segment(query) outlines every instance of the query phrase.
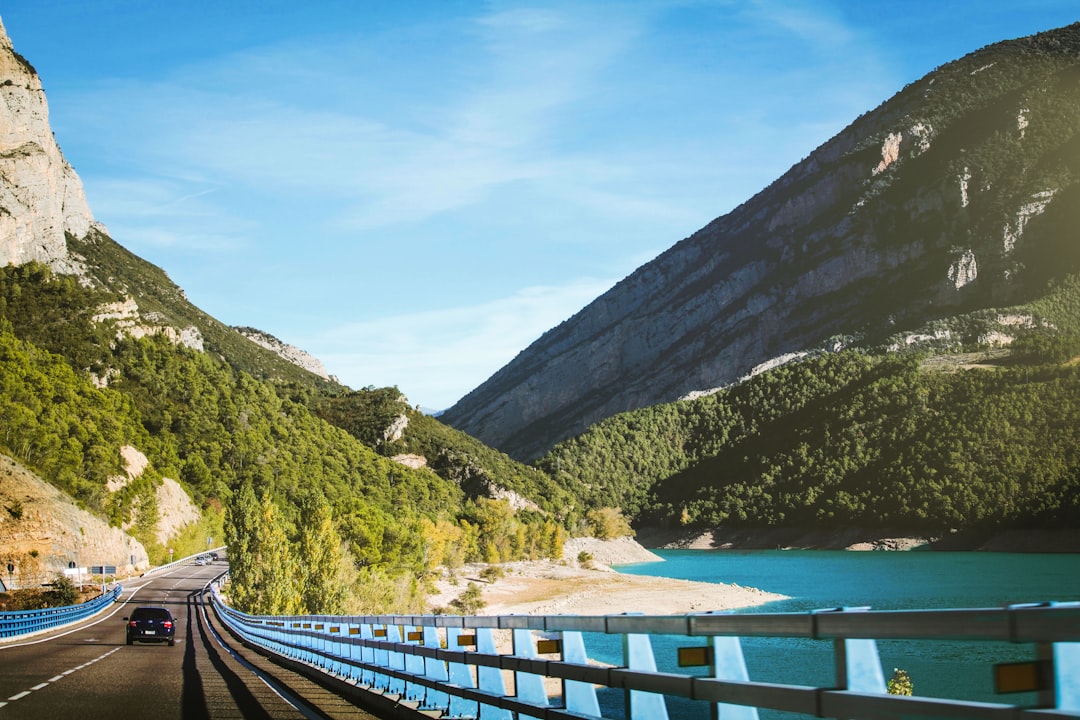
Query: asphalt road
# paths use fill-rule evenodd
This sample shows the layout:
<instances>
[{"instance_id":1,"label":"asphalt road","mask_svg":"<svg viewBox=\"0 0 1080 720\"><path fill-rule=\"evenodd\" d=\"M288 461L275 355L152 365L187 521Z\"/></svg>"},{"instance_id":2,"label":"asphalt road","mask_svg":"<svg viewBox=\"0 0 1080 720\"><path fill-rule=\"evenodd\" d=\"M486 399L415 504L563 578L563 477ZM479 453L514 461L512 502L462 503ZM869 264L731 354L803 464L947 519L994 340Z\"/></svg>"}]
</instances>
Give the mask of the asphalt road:
<instances>
[{"instance_id":1,"label":"asphalt road","mask_svg":"<svg viewBox=\"0 0 1080 720\"><path fill-rule=\"evenodd\" d=\"M321 686L278 666L239 644L217 621L211 609L201 604L201 592L208 582L226 570L228 565L216 562L206 566L186 565L160 574L126 582L119 603L78 625L43 635L0 644L0 720L88 720L92 718L168 720L179 719L218 719L275 720L279 718L374 718ZM137 605L166 605L177 620L175 647L163 643L126 645L124 617Z\"/></svg>"}]
</instances>

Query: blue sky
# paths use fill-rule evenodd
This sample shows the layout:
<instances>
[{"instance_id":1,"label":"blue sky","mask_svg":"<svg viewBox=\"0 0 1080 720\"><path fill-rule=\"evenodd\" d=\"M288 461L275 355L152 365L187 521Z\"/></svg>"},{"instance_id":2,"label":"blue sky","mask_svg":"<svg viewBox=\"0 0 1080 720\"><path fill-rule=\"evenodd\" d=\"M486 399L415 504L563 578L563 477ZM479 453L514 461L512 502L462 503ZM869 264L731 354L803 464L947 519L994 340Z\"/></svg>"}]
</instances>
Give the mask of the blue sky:
<instances>
[{"instance_id":1,"label":"blue sky","mask_svg":"<svg viewBox=\"0 0 1080 720\"><path fill-rule=\"evenodd\" d=\"M52 127L65 155L83 179L92 210L120 244L165 269L195 304L227 324L253 326L310 351L349 387L396 385L415 403L434 410L448 407L532 342L645 262L753 195L857 117L936 67L990 43L1080 21L1076 0L950 1L651 0L550 2L190 0L5 0L0 15L16 49L39 70L49 100Z\"/></svg>"}]
</instances>

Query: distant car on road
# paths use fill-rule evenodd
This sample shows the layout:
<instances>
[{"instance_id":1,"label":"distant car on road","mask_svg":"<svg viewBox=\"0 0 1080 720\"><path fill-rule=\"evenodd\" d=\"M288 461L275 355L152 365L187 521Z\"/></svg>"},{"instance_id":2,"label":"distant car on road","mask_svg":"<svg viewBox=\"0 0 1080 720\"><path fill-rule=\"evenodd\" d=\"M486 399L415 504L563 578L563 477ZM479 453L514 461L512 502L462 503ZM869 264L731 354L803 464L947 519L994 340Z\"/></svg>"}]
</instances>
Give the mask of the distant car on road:
<instances>
[{"instance_id":1,"label":"distant car on road","mask_svg":"<svg viewBox=\"0 0 1080 720\"><path fill-rule=\"evenodd\" d=\"M216 561L220 558L217 552L211 552L210 555L212 561Z\"/></svg>"},{"instance_id":2,"label":"distant car on road","mask_svg":"<svg viewBox=\"0 0 1080 720\"><path fill-rule=\"evenodd\" d=\"M194 561L196 565L204 566L209 564L210 560L204 556L200 556Z\"/></svg>"},{"instance_id":3,"label":"distant car on road","mask_svg":"<svg viewBox=\"0 0 1080 720\"><path fill-rule=\"evenodd\" d=\"M169 647L174 645L175 625L174 619L168 609L160 607L141 606L134 609L130 617L123 618L127 621L126 634L126 645L132 645L134 641L157 642L168 642Z\"/></svg>"}]
</instances>

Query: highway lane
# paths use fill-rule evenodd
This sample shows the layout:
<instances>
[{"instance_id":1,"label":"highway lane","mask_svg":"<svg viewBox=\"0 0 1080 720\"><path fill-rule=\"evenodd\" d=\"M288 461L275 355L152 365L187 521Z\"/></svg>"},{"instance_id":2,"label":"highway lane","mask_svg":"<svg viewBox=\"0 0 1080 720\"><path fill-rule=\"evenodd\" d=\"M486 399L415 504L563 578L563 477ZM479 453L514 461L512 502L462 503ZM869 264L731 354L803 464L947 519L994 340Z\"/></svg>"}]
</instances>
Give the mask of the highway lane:
<instances>
[{"instance_id":1,"label":"highway lane","mask_svg":"<svg viewBox=\"0 0 1080 720\"><path fill-rule=\"evenodd\" d=\"M226 569L224 562L204 566L186 565L147 578L128 580L118 604L75 627L0 645L0 720L41 720L107 718L149 718L153 720L241 718L253 720L275 720L279 718L373 718L307 679L284 670L240 645L201 604L201 592L208 582ZM124 618L136 605L168 606L178 623L173 648L164 643L126 645Z\"/></svg>"}]
</instances>

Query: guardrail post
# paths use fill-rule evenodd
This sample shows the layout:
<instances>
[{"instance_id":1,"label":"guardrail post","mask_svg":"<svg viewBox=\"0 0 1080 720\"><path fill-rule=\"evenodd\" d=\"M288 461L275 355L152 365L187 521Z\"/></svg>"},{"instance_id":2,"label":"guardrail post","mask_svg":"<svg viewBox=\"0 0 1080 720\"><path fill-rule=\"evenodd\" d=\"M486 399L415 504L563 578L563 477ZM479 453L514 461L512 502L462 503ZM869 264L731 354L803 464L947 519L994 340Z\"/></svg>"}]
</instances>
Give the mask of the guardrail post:
<instances>
[{"instance_id":1,"label":"guardrail post","mask_svg":"<svg viewBox=\"0 0 1080 720\"><path fill-rule=\"evenodd\" d=\"M739 637L715 636L711 638L712 662L712 676L717 679L744 682L749 682L749 676ZM712 710L712 720L758 720L758 712L756 707L721 703L714 703Z\"/></svg>"},{"instance_id":2,"label":"guardrail post","mask_svg":"<svg viewBox=\"0 0 1080 720\"><path fill-rule=\"evenodd\" d=\"M450 683L463 688L477 688L476 682L468 664L455 662L448 662L448 674ZM448 717L477 717L479 706L478 702L452 695L449 700ZM452 651L457 651L461 649L459 638L463 633L463 628L457 627L446 627L447 648Z\"/></svg>"},{"instance_id":3,"label":"guardrail post","mask_svg":"<svg viewBox=\"0 0 1080 720\"><path fill-rule=\"evenodd\" d=\"M437 658L424 658L424 674L426 678L439 682L444 683L449 682L449 675L447 663ZM448 709L449 703L449 694L428 687L421 710ZM437 649L441 648L441 641L438 628L433 625L425 625L422 629L424 646L430 648Z\"/></svg>"},{"instance_id":4,"label":"guardrail post","mask_svg":"<svg viewBox=\"0 0 1080 720\"><path fill-rule=\"evenodd\" d=\"M531 673L515 671L515 694L517 698L536 705L546 706L550 703L541 676ZM513 633L513 654L518 657L533 659L538 657L536 645L531 630L524 628L514 628Z\"/></svg>"},{"instance_id":5,"label":"guardrail post","mask_svg":"<svg viewBox=\"0 0 1080 720\"><path fill-rule=\"evenodd\" d=\"M346 679L359 685L362 672L357 666L357 661L361 660L362 650L357 644L352 643L354 637L358 638L360 635L360 628L359 624L349 622L345 622L342 628L344 635L343 642L345 646L342 655L345 662L345 670L344 674Z\"/></svg>"},{"instance_id":6,"label":"guardrail post","mask_svg":"<svg viewBox=\"0 0 1080 720\"><path fill-rule=\"evenodd\" d=\"M405 657L403 653L391 650L388 653L388 667L400 671L405 671ZM406 684L404 680L398 677L389 676L389 681L388 690L391 695L404 696L406 689ZM386 627L386 641L397 644L402 642L399 625L389 624Z\"/></svg>"},{"instance_id":7,"label":"guardrail post","mask_svg":"<svg viewBox=\"0 0 1080 720\"><path fill-rule=\"evenodd\" d=\"M627 702L629 709L630 720L669 720L665 700L661 694L631 689L627 691ZM649 635L630 633L623 636L624 662L629 669L655 673L657 669Z\"/></svg>"},{"instance_id":8,"label":"guardrail post","mask_svg":"<svg viewBox=\"0 0 1080 720\"><path fill-rule=\"evenodd\" d=\"M860 638L845 638L834 641L836 682L838 688L857 692L886 694L886 685L877 647L876 640ZM870 607L844 607L817 611L814 613L837 612L866 612Z\"/></svg>"},{"instance_id":9,"label":"guardrail post","mask_svg":"<svg viewBox=\"0 0 1080 720\"><path fill-rule=\"evenodd\" d=\"M381 648L367 648L370 652L369 659L370 663L379 667L389 667L388 650ZM389 676L372 671L369 675L369 686L385 690L389 687ZM367 633L361 636L370 639L374 639L374 626L370 624L365 624L364 628Z\"/></svg>"},{"instance_id":10,"label":"guardrail post","mask_svg":"<svg viewBox=\"0 0 1080 720\"><path fill-rule=\"evenodd\" d=\"M414 676L423 676L425 673L425 659L422 655L405 654L405 671ZM421 684L406 681L405 688L405 699L421 703L425 700L426 687ZM409 645L414 645L418 646L422 644L421 639L413 640L409 640L410 632L406 627L404 634L405 635L404 642Z\"/></svg>"},{"instance_id":11,"label":"guardrail post","mask_svg":"<svg viewBox=\"0 0 1080 720\"><path fill-rule=\"evenodd\" d=\"M1054 684L1055 688L1055 707L1066 712L1080 713L1080 643L1062 643L1053 643Z\"/></svg>"},{"instance_id":12,"label":"guardrail post","mask_svg":"<svg viewBox=\"0 0 1080 720\"><path fill-rule=\"evenodd\" d=\"M592 683L570 680L563 680L563 692L567 711L595 717L601 717L596 690ZM563 631L562 636L562 661L571 663L587 665L589 661L585 647L582 633L578 631Z\"/></svg>"},{"instance_id":13,"label":"guardrail post","mask_svg":"<svg viewBox=\"0 0 1080 720\"><path fill-rule=\"evenodd\" d=\"M478 666L477 671L479 690L501 697L507 696L502 671L498 667ZM477 653L497 656L498 654L495 643L493 628L476 628ZM488 705L481 703L479 715L480 720L511 720L512 716L509 710Z\"/></svg>"}]
</instances>

